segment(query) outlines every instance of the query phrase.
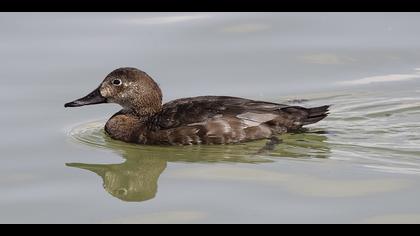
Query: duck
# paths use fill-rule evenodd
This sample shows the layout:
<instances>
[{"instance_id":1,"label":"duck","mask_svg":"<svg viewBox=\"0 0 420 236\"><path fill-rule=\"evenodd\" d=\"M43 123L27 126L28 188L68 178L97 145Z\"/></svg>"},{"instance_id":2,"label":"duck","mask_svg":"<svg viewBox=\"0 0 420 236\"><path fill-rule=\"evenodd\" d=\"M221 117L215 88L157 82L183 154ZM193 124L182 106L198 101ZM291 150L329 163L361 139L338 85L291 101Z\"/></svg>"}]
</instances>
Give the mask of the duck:
<instances>
[{"instance_id":1,"label":"duck","mask_svg":"<svg viewBox=\"0 0 420 236\"><path fill-rule=\"evenodd\" d=\"M65 104L64 107L78 107L106 103L117 103L123 108L111 117L106 123L104 128L106 133L113 139L129 143L148 145L179 145L232 144L272 138L283 133L300 131L303 126L313 124L322 120L328 116L330 105L309 108L229 96L202 96L176 99L162 104L162 92L158 84L146 73L136 68L124 67L115 70L108 74L96 89L84 97Z\"/></svg>"}]
</instances>

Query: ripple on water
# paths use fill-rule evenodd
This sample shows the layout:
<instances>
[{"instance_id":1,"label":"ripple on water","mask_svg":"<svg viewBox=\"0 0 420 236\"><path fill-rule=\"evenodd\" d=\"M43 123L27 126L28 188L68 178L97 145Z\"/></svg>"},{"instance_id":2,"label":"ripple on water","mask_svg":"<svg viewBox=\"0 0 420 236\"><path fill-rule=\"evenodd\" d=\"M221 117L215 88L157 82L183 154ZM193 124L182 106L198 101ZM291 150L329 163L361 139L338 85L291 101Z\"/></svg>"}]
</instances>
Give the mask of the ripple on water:
<instances>
[{"instance_id":1,"label":"ripple on water","mask_svg":"<svg viewBox=\"0 0 420 236\"><path fill-rule=\"evenodd\" d=\"M318 94L310 99L301 98L306 102L301 103L304 106L309 106L318 105L326 103L332 105L331 109L330 116L316 125L316 127L327 131L326 133L327 141L332 153L329 158L339 160L345 160L352 163L361 164L366 167L371 167L375 166L375 170L390 172L390 169L395 168L395 173L418 174L420 173L411 169L420 167L420 144L418 136L420 132L420 120L418 115L420 112L420 97L418 92L409 91L395 91L381 91L343 92L341 96L338 94ZM404 169L408 171L401 171Z\"/></svg>"},{"instance_id":2,"label":"ripple on water","mask_svg":"<svg viewBox=\"0 0 420 236\"><path fill-rule=\"evenodd\" d=\"M320 130L315 130L311 133L305 133L289 134L280 136L282 143L276 146L273 151L265 148L266 140L230 145L203 145L181 146L156 146L131 144L111 139L105 132L103 128L105 122L95 121L77 126L70 131L70 136L75 140L79 142L90 146L109 149L121 152L137 152L143 154L189 162L195 162L199 161L206 162L224 161L229 162L264 162L271 161L271 158L276 157L303 158L326 158L329 154L329 149L327 144L325 135L317 133Z\"/></svg>"}]
</instances>

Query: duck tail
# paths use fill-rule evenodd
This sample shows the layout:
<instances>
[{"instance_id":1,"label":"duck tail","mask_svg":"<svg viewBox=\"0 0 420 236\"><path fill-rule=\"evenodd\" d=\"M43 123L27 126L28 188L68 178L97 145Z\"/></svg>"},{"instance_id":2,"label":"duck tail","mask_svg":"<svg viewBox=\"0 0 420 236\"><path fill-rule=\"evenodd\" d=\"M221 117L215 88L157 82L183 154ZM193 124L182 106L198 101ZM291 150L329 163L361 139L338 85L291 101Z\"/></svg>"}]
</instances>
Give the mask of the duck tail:
<instances>
[{"instance_id":1,"label":"duck tail","mask_svg":"<svg viewBox=\"0 0 420 236\"><path fill-rule=\"evenodd\" d=\"M303 125L307 125L315 123L323 119L328 116L329 112L330 105L325 105L325 106L310 108L307 109L308 113L308 117L304 120Z\"/></svg>"}]
</instances>

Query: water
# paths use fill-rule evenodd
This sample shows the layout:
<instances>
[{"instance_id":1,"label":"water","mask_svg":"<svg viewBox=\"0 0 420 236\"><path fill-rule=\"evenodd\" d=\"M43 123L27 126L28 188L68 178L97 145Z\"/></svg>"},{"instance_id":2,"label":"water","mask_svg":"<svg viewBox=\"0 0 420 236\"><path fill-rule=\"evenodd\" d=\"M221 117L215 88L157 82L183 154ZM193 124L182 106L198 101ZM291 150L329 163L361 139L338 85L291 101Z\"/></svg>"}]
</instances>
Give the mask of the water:
<instances>
[{"instance_id":1,"label":"water","mask_svg":"<svg viewBox=\"0 0 420 236\"><path fill-rule=\"evenodd\" d=\"M0 79L0 102L3 111L0 117L2 134L0 145L0 223L251 223L318 223L322 222L343 223L420 223L420 183L420 122L420 31L416 24L420 19L419 13L103 13L0 13ZM135 66L147 72L162 86L165 101L194 95L230 95L305 106L332 104L331 114L327 119L308 127L307 133L281 135L282 143L274 147L266 148L266 140L237 145L172 147L160 147L133 145L112 140L103 132L103 123L120 108L111 104L64 110L64 103L85 95L96 87L106 74L119 66Z\"/></svg>"}]
</instances>

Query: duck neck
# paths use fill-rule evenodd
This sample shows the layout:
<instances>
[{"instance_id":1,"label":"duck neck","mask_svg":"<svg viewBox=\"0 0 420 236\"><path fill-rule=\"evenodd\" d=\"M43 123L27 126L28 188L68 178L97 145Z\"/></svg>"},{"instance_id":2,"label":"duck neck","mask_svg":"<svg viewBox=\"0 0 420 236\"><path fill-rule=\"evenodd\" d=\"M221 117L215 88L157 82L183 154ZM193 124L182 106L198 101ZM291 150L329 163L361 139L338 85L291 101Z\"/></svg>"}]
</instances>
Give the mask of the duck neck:
<instances>
[{"instance_id":1,"label":"duck neck","mask_svg":"<svg viewBox=\"0 0 420 236\"><path fill-rule=\"evenodd\" d=\"M161 105L157 107L153 107L145 108L146 107L138 108L132 108L127 110L127 112L132 114L136 116L141 122L145 122L149 120L157 114L162 110L162 106Z\"/></svg>"}]
</instances>

